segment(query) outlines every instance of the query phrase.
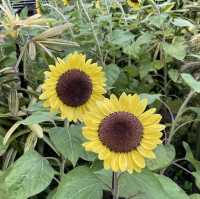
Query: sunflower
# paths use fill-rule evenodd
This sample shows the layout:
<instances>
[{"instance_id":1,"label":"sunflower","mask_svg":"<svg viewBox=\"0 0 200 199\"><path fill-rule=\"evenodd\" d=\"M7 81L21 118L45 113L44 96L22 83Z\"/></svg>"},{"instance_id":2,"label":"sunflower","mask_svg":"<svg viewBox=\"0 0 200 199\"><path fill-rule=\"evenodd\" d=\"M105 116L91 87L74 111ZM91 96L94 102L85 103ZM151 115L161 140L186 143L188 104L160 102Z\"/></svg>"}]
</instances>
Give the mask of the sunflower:
<instances>
[{"instance_id":1,"label":"sunflower","mask_svg":"<svg viewBox=\"0 0 200 199\"><path fill-rule=\"evenodd\" d=\"M105 75L100 66L96 63L92 63L91 59L87 60L85 55L75 52L75 53L68 55L66 59L63 60L58 58L56 65L49 65L50 71L46 72L45 71L46 79L42 86L43 92L40 96L40 100L44 100L44 106L50 107L51 111L60 111L62 119L66 118L70 121L82 120L85 113L88 109L93 107L98 100L102 100L105 92Z\"/></svg>"},{"instance_id":2,"label":"sunflower","mask_svg":"<svg viewBox=\"0 0 200 199\"><path fill-rule=\"evenodd\" d=\"M140 4L139 0L127 0L128 5L134 9L135 10L139 10L140 6Z\"/></svg>"},{"instance_id":3,"label":"sunflower","mask_svg":"<svg viewBox=\"0 0 200 199\"><path fill-rule=\"evenodd\" d=\"M41 9L40 0L36 0L36 13L41 15L42 14Z\"/></svg>"},{"instance_id":4,"label":"sunflower","mask_svg":"<svg viewBox=\"0 0 200 199\"><path fill-rule=\"evenodd\" d=\"M69 4L69 0L63 0L64 5L68 5Z\"/></svg>"},{"instance_id":5,"label":"sunflower","mask_svg":"<svg viewBox=\"0 0 200 199\"><path fill-rule=\"evenodd\" d=\"M87 151L91 151L98 154L99 159L104 161L104 169L111 169L115 172L121 171L119 172L128 171L130 174L134 171L140 172L145 166L145 158L154 159L155 157L153 150L159 144L161 144L161 139L162 134L161 132L165 127L159 123L161 119L161 115L155 113L156 109L152 108L146 111L147 99L141 100L137 94L133 95L126 95L124 92L119 99L114 95L111 95L110 99L105 99L97 104L87 115L85 118L85 127L83 127L83 136L88 140L83 145Z\"/></svg>"},{"instance_id":6,"label":"sunflower","mask_svg":"<svg viewBox=\"0 0 200 199\"><path fill-rule=\"evenodd\" d=\"M101 8L100 1L101 0L96 0L95 6L98 10L99 9Z\"/></svg>"}]
</instances>

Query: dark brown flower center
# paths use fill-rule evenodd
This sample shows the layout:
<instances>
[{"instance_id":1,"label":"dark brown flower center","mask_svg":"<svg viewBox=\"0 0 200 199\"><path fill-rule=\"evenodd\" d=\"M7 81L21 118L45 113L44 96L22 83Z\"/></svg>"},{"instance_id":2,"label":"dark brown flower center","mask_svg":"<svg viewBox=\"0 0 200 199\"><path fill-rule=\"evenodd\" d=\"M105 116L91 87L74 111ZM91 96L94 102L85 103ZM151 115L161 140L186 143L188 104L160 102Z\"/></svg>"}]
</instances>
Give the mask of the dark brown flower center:
<instances>
[{"instance_id":1,"label":"dark brown flower center","mask_svg":"<svg viewBox=\"0 0 200 199\"><path fill-rule=\"evenodd\" d=\"M131 0L131 2L135 3L139 3L139 1L137 0Z\"/></svg>"},{"instance_id":2,"label":"dark brown flower center","mask_svg":"<svg viewBox=\"0 0 200 199\"><path fill-rule=\"evenodd\" d=\"M59 79L57 83L56 89L57 93L58 96L63 103L69 106L76 107L82 105L87 102L90 97L92 93L92 84L91 80L89 76L83 72L77 69L72 69L74 70L70 70L63 74Z\"/></svg>"},{"instance_id":3,"label":"dark brown flower center","mask_svg":"<svg viewBox=\"0 0 200 199\"><path fill-rule=\"evenodd\" d=\"M117 152L129 152L136 148L140 143L143 133L143 127L141 123L133 114L126 112L114 112L108 116L103 120L102 121L99 127L99 137L102 143L106 146L112 151Z\"/></svg>"}]
</instances>

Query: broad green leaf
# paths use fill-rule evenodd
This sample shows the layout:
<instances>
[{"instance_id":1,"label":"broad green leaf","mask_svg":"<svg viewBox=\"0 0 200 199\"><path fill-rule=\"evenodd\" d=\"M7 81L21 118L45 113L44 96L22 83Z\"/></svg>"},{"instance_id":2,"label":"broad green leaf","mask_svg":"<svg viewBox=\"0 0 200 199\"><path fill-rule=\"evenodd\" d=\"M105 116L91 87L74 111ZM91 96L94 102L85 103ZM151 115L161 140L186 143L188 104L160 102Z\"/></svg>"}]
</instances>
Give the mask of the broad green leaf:
<instances>
[{"instance_id":1,"label":"broad green leaf","mask_svg":"<svg viewBox=\"0 0 200 199\"><path fill-rule=\"evenodd\" d=\"M186 160L190 161L194 166L195 166L196 170L200 170L200 161L199 161L195 159L188 143L184 142L183 141L183 145L186 152L186 157L185 155Z\"/></svg>"},{"instance_id":2,"label":"broad green leaf","mask_svg":"<svg viewBox=\"0 0 200 199\"><path fill-rule=\"evenodd\" d=\"M182 189L171 180L164 176L155 175L154 173L145 169L140 173L136 173L130 174L126 173L122 173L119 179L119 192L120 196L125 198L144 199L189 199ZM99 179L106 184L110 186L112 186L112 172L110 171L104 170L100 170L102 171L95 172ZM108 190L107 186L105 186L104 189Z\"/></svg>"},{"instance_id":3,"label":"broad green leaf","mask_svg":"<svg viewBox=\"0 0 200 199\"><path fill-rule=\"evenodd\" d=\"M198 93L200 93L200 81L195 80L191 74L187 73L182 73L181 76L183 79L190 87L191 88Z\"/></svg>"},{"instance_id":4,"label":"broad green leaf","mask_svg":"<svg viewBox=\"0 0 200 199\"><path fill-rule=\"evenodd\" d=\"M58 119L60 118L56 116L56 113L44 112L42 112L38 111L40 112L35 112L31 115L22 121L19 122L22 124L27 125L36 124L47 121L53 121Z\"/></svg>"},{"instance_id":5,"label":"broad green leaf","mask_svg":"<svg viewBox=\"0 0 200 199\"><path fill-rule=\"evenodd\" d=\"M174 182L169 178L165 176L154 174L157 179L161 184L169 199L190 199L188 195Z\"/></svg>"},{"instance_id":6,"label":"broad green leaf","mask_svg":"<svg viewBox=\"0 0 200 199\"><path fill-rule=\"evenodd\" d=\"M139 55L140 55L142 49L139 44L138 42L133 42L133 44L129 45L123 47L123 52L128 55L135 58L135 59L139 59Z\"/></svg>"},{"instance_id":7,"label":"broad green leaf","mask_svg":"<svg viewBox=\"0 0 200 199\"><path fill-rule=\"evenodd\" d=\"M80 144L81 148L80 153L80 157L85 160L89 161L93 161L95 160L97 156L96 154L91 152L87 152L82 145L82 144L85 140L84 136L82 134L82 125L71 125L72 128L73 126L73 134L79 141L80 139Z\"/></svg>"},{"instance_id":8,"label":"broad green leaf","mask_svg":"<svg viewBox=\"0 0 200 199\"><path fill-rule=\"evenodd\" d=\"M195 171L197 172L192 172L192 173L195 178L195 183L199 189L200 187L200 170Z\"/></svg>"},{"instance_id":9,"label":"broad green leaf","mask_svg":"<svg viewBox=\"0 0 200 199\"><path fill-rule=\"evenodd\" d=\"M174 7L176 3L174 2L167 2L162 4L161 5L161 12L167 12L171 11L173 7Z\"/></svg>"},{"instance_id":10,"label":"broad green leaf","mask_svg":"<svg viewBox=\"0 0 200 199\"><path fill-rule=\"evenodd\" d=\"M108 89L112 88L113 85L118 78L120 73L120 70L118 66L114 64L109 64L111 65L108 65L105 67L105 71L107 80L106 84L107 82L107 85Z\"/></svg>"},{"instance_id":11,"label":"broad green leaf","mask_svg":"<svg viewBox=\"0 0 200 199\"><path fill-rule=\"evenodd\" d=\"M98 199L102 199L103 195L102 197L103 192L102 191L103 187L102 183L98 180L95 174L88 168L84 166L82 166L76 168L63 177L61 182L59 186L58 187L57 191L53 197L53 199Z\"/></svg>"},{"instance_id":12,"label":"broad green leaf","mask_svg":"<svg viewBox=\"0 0 200 199\"><path fill-rule=\"evenodd\" d=\"M190 199L200 199L200 194L192 194L191 196L190 194Z\"/></svg>"},{"instance_id":13,"label":"broad green leaf","mask_svg":"<svg viewBox=\"0 0 200 199\"><path fill-rule=\"evenodd\" d=\"M163 42L163 48L166 54L167 54L179 60L183 60L185 58L186 54L186 48L185 44L181 41L175 41L174 43L170 44L165 42L164 44Z\"/></svg>"},{"instance_id":14,"label":"broad green leaf","mask_svg":"<svg viewBox=\"0 0 200 199\"><path fill-rule=\"evenodd\" d=\"M1 170L0 175L0 198L3 199L14 199L10 197L12 196L9 196L12 194L9 194L9 190L8 189L5 185L4 180L5 182L4 176L3 176L5 172L2 172Z\"/></svg>"},{"instance_id":15,"label":"broad green leaf","mask_svg":"<svg viewBox=\"0 0 200 199\"><path fill-rule=\"evenodd\" d=\"M148 74L149 72L154 71L155 71L155 69L152 63L151 64L147 62L148 63L144 62L146 63L141 63L140 67L139 68L139 72L141 79L145 78Z\"/></svg>"},{"instance_id":16,"label":"broad green leaf","mask_svg":"<svg viewBox=\"0 0 200 199\"><path fill-rule=\"evenodd\" d=\"M49 134L51 139L53 143L57 149L65 158L70 160L72 162L73 166L75 166L78 159L79 159L81 152L81 142L75 135L74 137L73 127L69 127L69 129L60 127L56 127L51 129L50 128Z\"/></svg>"},{"instance_id":17,"label":"broad green leaf","mask_svg":"<svg viewBox=\"0 0 200 199\"><path fill-rule=\"evenodd\" d=\"M42 102L36 102L38 103L34 103L30 104L28 108L27 107L27 111L32 112L45 112L46 111L47 113L48 109L43 106Z\"/></svg>"},{"instance_id":18,"label":"broad green leaf","mask_svg":"<svg viewBox=\"0 0 200 199\"><path fill-rule=\"evenodd\" d=\"M33 151L28 151L14 163L14 165L8 169L3 176L4 180L3 183L7 190L8 190L10 199L26 199L41 192L42 191L49 185L55 173L53 169L49 164L49 162L39 155L37 152Z\"/></svg>"},{"instance_id":19,"label":"broad green leaf","mask_svg":"<svg viewBox=\"0 0 200 199\"><path fill-rule=\"evenodd\" d=\"M164 23L166 20L168 16L167 14L160 14L162 15L153 16L149 17L150 24L151 24L157 27L157 28L161 28Z\"/></svg>"},{"instance_id":20,"label":"broad green leaf","mask_svg":"<svg viewBox=\"0 0 200 199\"><path fill-rule=\"evenodd\" d=\"M174 21L172 22L175 26L182 27L193 27L194 25L189 21L185 19L183 19L179 17L179 18L174 19Z\"/></svg>"},{"instance_id":21,"label":"broad green leaf","mask_svg":"<svg viewBox=\"0 0 200 199\"><path fill-rule=\"evenodd\" d=\"M179 70L174 69L170 69L168 72L168 74L171 80L175 82L178 82L178 79L180 75L178 71Z\"/></svg>"},{"instance_id":22,"label":"broad green leaf","mask_svg":"<svg viewBox=\"0 0 200 199\"><path fill-rule=\"evenodd\" d=\"M141 99L147 99L148 100L148 104L151 104L157 100L160 99L161 95L162 94L151 94L144 93L140 94Z\"/></svg>"},{"instance_id":23,"label":"broad green leaf","mask_svg":"<svg viewBox=\"0 0 200 199\"><path fill-rule=\"evenodd\" d=\"M169 199L169 197L167 197L165 192L162 186L153 173L146 170L141 173L134 173L131 175L127 173L125 173L120 177L119 182L119 189L120 195L121 197L130 198L131 196L135 196L137 199L137 197L141 199Z\"/></svg>"},{"instance_id":24,"label":"broad green leaf","mask_svg":"<svg viewBox=\"0 0 200 199\"><path fill-rule=\"evenodd\" d=\"M160 145L155 149L156 159L152 160L148 159L146 160L147 164L147 167L151 170L157 170L162 169L170 165L173 160L175 157L175 150L173 145Z\"/></svg>"},{"instance_id":25,"label":"broad green leaf","mask_svg":"<svg viewBox=\"0 0 200 199\"><path fill-rule=\"evenodd\" d=\"M50 129L49 134L51 139L53 143L57 149L64 157L72 162L73 166L75 166L79 158L82 157L87 160L94 160L94 155L90 153L85 152L85 151L82 145L83 141L81 135L81 126L76 126L72 125L68 128L57 127Z\"/></svg>"},{"instance_id":26,"label":"broad green leaf","mask_svg":"<svg viewBox=\"0 0 200 199\"><path fill-rule=\"evenodd\" d=\"M185 155L186 160L187 160L192 163L193 167L194 166L196 170L197 171L193 172L192 173L195 178L195 182L198 188L200 188L200 161L196 160L193 155L189 145L185 142L183 142L183 145L186 151L186 157Z\"/></svg>"},{"instance_id":27,"label":"broad green leaf","mask_svg":"<svg viewBox=\"0 0 200 199\"><path fill-rule=\"evenodd\" d=\"M118 29L116 31L115 29L112 33L112 38L111 42L116 45L123 46L130 43L132 41L133 41L135 36L131 33L131 32Z\"/></svg>"},{"instance_id":28,"label":"broad green leaf","mask_svg":"<svg viewBox=\"0 0 200 199\"><path fill-rule=\"evenodd\" d=\"M140 45L147 44L151 42L153 38L153 34L149 33L150 32L146 32L144 33L139 37L138 37L136 41L138 45Z\"/></svg>"}]
</instances>

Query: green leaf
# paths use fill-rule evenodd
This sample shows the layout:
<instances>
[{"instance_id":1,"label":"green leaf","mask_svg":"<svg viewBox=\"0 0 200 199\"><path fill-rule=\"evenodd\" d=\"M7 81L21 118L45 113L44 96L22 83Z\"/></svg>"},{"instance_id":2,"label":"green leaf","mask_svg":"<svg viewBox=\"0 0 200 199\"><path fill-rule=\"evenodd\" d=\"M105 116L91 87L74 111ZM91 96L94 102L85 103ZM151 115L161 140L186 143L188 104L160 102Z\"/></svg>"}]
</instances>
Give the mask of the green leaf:
<instances>
[{"instance_id":1,"label":"green leaf","mask_svg":"<svg viewBox=\"0 0 200 199\"><path fill-rule=\"evenodd\" d=\"M182 73L181 76L183 79L190 87L191 88L198 93L200 93L200 81L195 80L191 74L187 73Z\"/></svg>"},{"instance_id":2,"label":"green leaf","mask_svg":"<svg viewBox=\"0 0 200 199\"><path fill-rule=\"evenodd\" d=\"M57 190L57 191L53 197L53 199L98 199L102 199L103 195L102 197L103 191L102 193L103 186L101 182L97 179L96 175L92 173L92 171L88 168L84 166L80 166L82 167L78 167L71 171L65 176L63 178Z\"/></svg>"},{"instance_id":3,"label":"green leaf","mask_svg":"<svg viewBox=\"0 0 200 199\"><path fill-rule=\"evenodd\" d=\"M162 94L151 94L144 93L140 94L141 99L147 99L148 100L148 104L151 104L157 100L160 99L161 95Z\"/></svg>"},{"instance_id":4,"label":"green leaf","mask_svg":"<svg viewBox=\"0 0 200 199\"><path fill-rule=\"evenodd\" d=\"M176 26L181 27L193 27L194 25L189 21L185 19L183 19L179 17L173 20L175 21L171 22Z\"/></svg>"},{"instance_id":5,"label":"green leaf","mask_svg":"<svg viewBox=\"0 0 200 199\"><path fill-rule=\"evenodd\" d=\"M195 183L199 189L200 187L200 171L199 170L196 172L192 172L192 173L195 178Z\"/></svg>"},{"instance_id":6,"label":"green leaf","mask_svg":"<svg viewBox=\"0 0 200 199\"><path fill-rule=\"evenodd\" d=\"M34 112L32 115L21 121L20 120L20 124L29 125L36 124L47 121L53 121L57 119L59 119L59 117L57 117L55 113L46 112L42 112L38 111L40 112Z\"/></svg>"},{"instance_id":7,"label":"green leaf","mask_svg":"<svg viewBox=\"0 0 200 199\"><path fill-rule=\"evenodd\" d=\"M194 166L195 166L196 170L200 170L200 161L199 161L195 159L188 143L184 142L183 141L183 145L186 152L186 157L185 155L186 160L190 161Z\"/></svg>"},{"instance_id":8,"label":"green leaf","mask_svg":"<svg viewBox=\"0 0 200 199\"><path fill-rule=\"evenodd\" d=\"M128 198L143 199L189 199L189 198L186 193L171 180L165 176L157 175L152 172L145 169L140 173L136 173L134 172L133 174L123 173L120 175L119 182L119 193L120 197ZM111 171L101 170L102 171L95 172L99 179L106 184L110 186L112 186L112 173ZM107 190L108 190L107 186L103 188Z\"/></svg>"},{"instance_id":9,"label":"green leaf","mask_svg":"<svg viewBox=\"0 0 200 199\"><path fill-rule=\"evenodd\" d=\"M156 159L154 160L147 159L146 161L147 163L147 167L151 170L157 170L162 169L170 165L173 160L175 157L175 150L173 145L160 145L155 149Z\"/></svg>"},{"instance_id":10,"label":"green leaf","mask_svg":"<svg viewBox=\"0 0 200 199\"><path fill-rule=\"evenodd\" d=\"M48 110L49 109L44 107L42 102L37 102L33 104L30 104L26 110L30 112L38 112L36 111L41 112L45 112L46 111L47 113Z\"/></svg>"},{"instance_id":11,"label":"green leaf","mask_svg":"<svg viewBox=\"0 0 200 199\"><path fill-rule=\"evenodd\" d=\"M178 82L178 79L180 75L178 71L179 70L174 69L170 69L168 72L168 74L171 80L175 82L175 83Z\"/></svg>"},{"instance_id":12,"label":"green leaf","mask_svg":"<svg viewBox=\"0 0 200 199\"><path fill-rule=\"evenodd\" d=\"M111 42L116 45L123 46L130 43L132 41L133 41L135 36L131 33L131 32L118 29L116 31L115 29L112 33L112 38Z\"/></svg>"},{"instance_id":13,"label":"green leaf","mask_svg":"<svg viewBox=\"0 0 200 199\"><path fill-rule=\"evenodd\" d=\"M150 24L151 24L157 27L157 28L161 28L161 27L164 23L166 20L168 16L167 14L160 14L162 15L153 16L149 17Z\"/></svg>"},{"instance_id":14,"label":"green leaf","mask_svg":"<svg viewBox=\"0 0 200 199\"><path fill-rule=\"evenodd\" d=\"M190 199L188 195L174 182L169 178L168 177L155 174L154 174L157 179L161 184L169 199Z\"/></svg>"},{"instance_id":15,"label":"green leaf","mask_svg":"<svg viewBox=\"0 0 200 199\"><path fill-rule=\"evenodd\" d=\"M151 41L152 43L153 36L154 35L148 32L146 32L144 33L139 37L137 38L136 42L138 45L149 44Z\"/></svg>"},{"instance_id":16,"label":"green leaf","mask_svg":"<svg viewBox=\"0 0 200 199\"><path fill-rule=\"evenodd\" d=\"M105 70L107 81L107 85L108 89L112 88L113 84L115 83L119 76L120 72L120 70L118 66L114 64L109 64L111 65L107 65L105 68Z\"/></svg>"},{"instance_id":17,"label":"green leaf","mask_svg":"<svg viewBox=\"0 0 200 199\"><path fill-rule=\"evenodd\" d=\"M192 194L191 196L190 194L190 199L200 199L200 194Z\"/></svg>"},{"instance_id":18,"label":"green leaf","mask_svg":"<svg viewBox=\"0 0 200 199\"><path fill-rule=\"evenodd\" d=\"M155 71L155 69L153 65L154 64L146 63L141 63L140 68L139 66L139 71L141 79L145 78L148 74L149 72L154 71Z\"/></svg>"},{"instance_id":19,"label":"green leaf","mask_svg":"<svg viewBox=\"0 0 200 199\"><path fill-rule=\"evenodd\" d=\"M87 160L94 160L95 156L93 154L85 152L85 151L82 145L83 142L81 132L81 127L80 125L78 126L72 125L68 128L57 127L50 129L49 134L52 141L56 148L64 157L72 162L73 166L75 166L80 156Z\"/></svg>"},{"instance_id":20,"label":"green leaf","mask_svg":"<svg viewBox=\"0 0 200 199\"><path fill-rule=\"evenodd\" d=\"M183 60L185 58L186 54L186 49L185 44L181 41L176 41L172 44L166 43L167 42L163 43L163 48L166 54L167 54L179 60Z\"/></svg>"},{"instance_id":21,"label":"green leaf","mask_svg":"<svg viewBox=\"0 0 200 199\"><path fill-rule=\"evenodd\" d=\"M192 172L192 174L195 178L195 182L198 188L200 188L200 161L196 160L193 155L189 145L185 142L183 142L183 145L186 151L186 155L185 159L192 163L193 167L194 166L196 170L195 172Z\"/></svg>"},{"instance_id":22,"label":"green leaf","mask_svg":"<svg viewBox=\"0 0 200 199\"><path fill-rule=\"evenodd\" d=\"M165 192L159 181L157 179L152 172L146 170L141 173L134 173L131 175L130 175L127 173L125 173L120 177L119 182L119 192L121 197L130 198L132 197L130 196L137 198L137 197L143 199L169 199L169 197L167 197Z\"/></svg>"},{"instance_id":23,"label":"green leaf","mask_svg":"<svg viewBox=\"0 0 200 199\"><path fill-rule=\"evenodd\" d=\"M50 129L49 134L51 139L53 143L57 149L65 158L70 160L72 163L74 167L80 156L81 152L81 141L74 136L73 131L73 127L69 127L69 129L60 127L57 127Z\"/></svg>"},{"instance_id":24,"label":"green leaf","mask_svg":"<svg viewBox=\"0 0 200 199\"><path fill-rule=\"evenodd\" d=\"M49 162L40 156L37 152L33 151L28 151L14 163L14 165L7 170L1 177L4 179L3 184L6 188L9 193L9 199L26 199L41 192L42 191L49 185L55 173L53 169L49 164Z\"/></svg>"}]
</instances>

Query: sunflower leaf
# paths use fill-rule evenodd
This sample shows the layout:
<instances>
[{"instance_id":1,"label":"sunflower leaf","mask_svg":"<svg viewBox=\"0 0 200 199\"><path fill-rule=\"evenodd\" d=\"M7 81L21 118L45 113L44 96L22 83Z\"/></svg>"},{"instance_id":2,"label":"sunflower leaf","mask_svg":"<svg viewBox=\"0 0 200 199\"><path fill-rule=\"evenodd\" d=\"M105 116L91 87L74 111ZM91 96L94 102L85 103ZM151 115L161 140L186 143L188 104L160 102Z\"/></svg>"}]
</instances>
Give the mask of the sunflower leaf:
<instances>
[{"instance_id":1,"label":"sunflower leaf","mask_svg":"<svg viewBox=\"0 0 200 199\"><path fill-rule=\"evenodd\" d=\"M103 186L94 173L88 168L84 166L80 166L71 171L66 175L63 178L57 190L57 191L53 197L53 199L94 199L92 198L98 199L102 199L103 195Z\"/></svg>"},{"instance_id":2,"label":"sunflower leaf","mask_svg":"<svg viewBox=\"0 0 200 199\"><path fill-rule=\"evenodd\" d=\"M68 128L57 127L50 129L49 134L51 139L53 143L57 149L64 157L72 162L73 166L76 166L76 164L79 158L81 157L86 160L94 160L95 158L94 154L89 153L85 152L84 148L82 147L82 143L83 141L81 135L81 127L80 125L78 126L72 125Z\"/></svg>"},{"instance_id":3,"label":"sunflower leaf","mask_svg":"<svg viewBox=\"0 0 200 199\"><path fill-rule=\"evenodd\" d=\"M130 175L131 174L125 173L121 174L119 180L119 193L120 197L128 198L145 199L189 199L189 197L178 185L168 178L164 176L154 174L154 173L146 169L139 173L134 173ZM111 171L101 170L102 171L95 172L99 179L106 184L110 186L112 186L112 173Z\"/></svg>"},{"instance_id":4,"label":"sunflower leaf","mask_svg":"<svg viewBox=\"0 0 200 199\"><path fill-rule=\"evenodd\" d=\"M115 83L119 76L120 72L120 70L118 66L114 64L111 64L107 66L106 65L105 70L107 80L106 84L107 82L107 88L110 89L111 89L114 83Z\"/></svg>"},{"instance_id":5,"label":"sunflower leaf","mask_svg":"<svg viewBox=\"0 0 200 199\"><path fill-rule=\"evenodd\" d=\"M183 79L189 86L191 88L198 93L200 93L200 81L195 80L191 74L187 73L182 73L181 76Z\"/></svg>"},{"instance_id":6,"label":"sunflower leaf","mask_svg":"<svg viewBox=\"0 0 200 199\"><path fill-rule=\"evenodd\" d=\"M42 191L49 185L55 173L53 169L49 164L48 161L41 157L37 152L33 151L28 151L14 163L14 165L9 168L2 174L0 178L0 182L3 181L0 185L0 195L1 193L1 189L6 197L7 191L9 197L5 198L6 199L26 199L41 192Z\"/></svg>"},{"instance_id":7,"label":"sunflower leaf","mask_svg":"<svg viewBox=\"0 0 200 199\"><path fill-rule=\"evenodd\" d=\"M155 149L156 159L154 160L147 159L147 167L151 170L157 170L162 169L170 165L171 163L175 157L175 149L173 145L160 145Z\"/></svg>"}]
</instances>

